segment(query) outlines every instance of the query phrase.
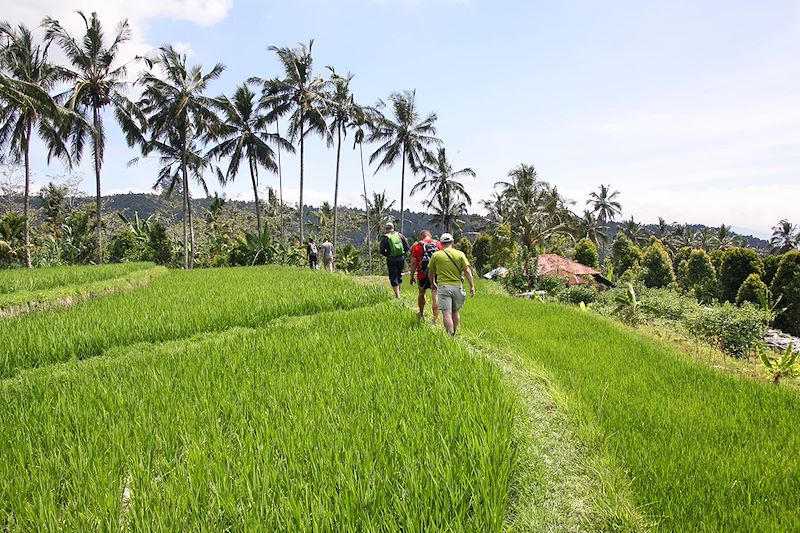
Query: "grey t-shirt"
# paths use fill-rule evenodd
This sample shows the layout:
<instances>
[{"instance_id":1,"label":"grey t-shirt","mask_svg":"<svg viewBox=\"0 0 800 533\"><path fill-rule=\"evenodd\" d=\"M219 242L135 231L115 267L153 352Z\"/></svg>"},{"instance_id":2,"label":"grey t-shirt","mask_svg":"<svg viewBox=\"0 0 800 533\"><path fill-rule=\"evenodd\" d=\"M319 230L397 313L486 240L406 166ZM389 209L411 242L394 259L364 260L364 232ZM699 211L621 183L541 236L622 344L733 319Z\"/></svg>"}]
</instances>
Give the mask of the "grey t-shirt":
<instances>
[{"instance_id":1,"label":"grey t-shirt","mask_svg":"<svg viewBox=\"0 0 800 533\"><path fill-rule=\"evenodd\" d=\"M333 257L333 245L330 241L326 241L320 245L321 250L323 259L329 259Z\"/></svg>"}]
</instances>

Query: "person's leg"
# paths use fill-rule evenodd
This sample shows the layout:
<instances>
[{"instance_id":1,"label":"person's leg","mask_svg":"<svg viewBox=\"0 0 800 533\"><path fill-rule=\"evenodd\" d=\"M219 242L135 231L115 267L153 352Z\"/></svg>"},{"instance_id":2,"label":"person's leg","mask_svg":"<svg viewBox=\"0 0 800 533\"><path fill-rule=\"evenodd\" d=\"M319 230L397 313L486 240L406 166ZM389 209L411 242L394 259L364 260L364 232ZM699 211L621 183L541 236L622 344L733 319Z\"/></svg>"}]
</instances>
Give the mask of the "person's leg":
<instances>
[{"instance_id":1,"label":"person's leg","mask_svg":"<svg viewBox=\"0 0 800 533\"><path fill-rule=\"evenodd\" d=\"M424 310L426 302L425 290L424 285L420 284L419 289L418 297L419 317L422 318L424 317ZM419 285L419 280L418 283Z\"/></svg>"},{"instance_id":2,"label":"person's leg","mask_svg":"<svg viewBox=\"0 0 800 533\"><path fill-rule=\"evenodd\" d=\"M451 335L455 335L456 332L460 323L460 311L458 310L454 310L452 311L451 322L452 326Z\"/></svg>"},{"instance_id":3,"label":"person's leg","mask_svg":"<svg viewBox=\"0 0 800 533\"><path fill-rule=\"evenodd\" d=\"M442 317L444 326L447 332L452 335L454 334L453 315L453 311L449 310L442 310Z\"/></svg>"},{"instance_id":4,"label":"person's leg","mask_svg":"<svg viewBox=\"0 0 800 533\"><path fill-rule=\"evenodd\" d=\"M433 314L433 318L432 322L435 326L438 322L439 313L438 296L438 290L432 287L431 290L432 299L431 300L431 305Z\"/></svg>"}]
</instances>

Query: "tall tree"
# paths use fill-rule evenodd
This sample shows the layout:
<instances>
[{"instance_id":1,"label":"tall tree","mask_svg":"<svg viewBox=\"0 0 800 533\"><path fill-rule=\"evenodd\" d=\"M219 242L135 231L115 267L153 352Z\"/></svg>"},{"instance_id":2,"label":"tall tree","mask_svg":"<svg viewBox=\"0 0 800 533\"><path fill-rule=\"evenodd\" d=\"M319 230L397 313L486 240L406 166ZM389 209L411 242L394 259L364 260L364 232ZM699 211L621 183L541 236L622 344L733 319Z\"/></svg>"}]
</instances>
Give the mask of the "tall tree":
<instances>
[{"instance_id":1,"label":"tall tree","mask_svg":"<svg viewBox=\"0 0 800 533\"><path fill-rule=\"evenodd\" d=\"M591 192L586 204L591 206L593 211L601 222L606 223L614 220L616 216L621 214L621 204L617 199L619 196L619 191L610 192L610 185L604 185L600 184L599 193Z\"/></svg>"},{"instance_id":2,"label":"tall tree","mask_svg":"<svg viewBox=\"0 0 800 533\"><path fill-rule=\"evenodd\" d=\"M72 87L70 91L68 108L80 117L70 121L70 133L72 149L76 161L80 161L87 141L87 136L91 136L91 149L93 154L96 185L96 202L95 225L98 263L103 262L102 231L101 169L103 161L106 136L102 112L108 105L113 108L117 120L127 132L137 131L141 116L124 93L127 84L125 80L127 72L126 65L117 65L120 48L130 37L130 28L126 18L116 26L111 42L107 43L101 23L94 11L88 19L83 12L77 11L85 26L84 36L77 40L68 33L57 20L46 18L43 23L47 28L47 39L57 42L66 55L70 65L66 70ZM131 145L134 139L129 136L128 141Z\"/></svg>"},{"instance_id":3,"label":"tall tree","mask_svg":"<svg viewBox=\"0 0 800 533\"><path fill-rule=\"evenodd\" d=\"M219 174L219 180L222 186L235 179L242 161L247 162L254 194L256 215L257 233L260 240L262 234L261 211L258 193L259 180L258 171L259 166L275 173L278 169L275 158L275 153L270 145L281 145L285 150L294 151L293 145L276 134L268 132L267 128L269 123L267 115L257 104L255 93L251 91L246 83L236 88L232 99L222 96L213 102L224 117L224 123L219 135L219 142L210 149L207 154L211 159L226 157L229 161L226 172Z\"/></svg>"},{"instance_id":4,"label":"tall tree","mask_svg":"<svg viewBox=\"0 0 800 533\"><path fill-rule=\"evenodd\" d=\"M589 210L584 210L583 216L579 218L576 224L576 237L581 238L585 238L591 241L597 248L604 247L608 240L608 228L600 222L593 212Z\"/></svg>"},{"instance_id":5,"label":"tall tree","mask_svg":"<svg viewBox=\"0 0 800 533\"><path fill-rule=\"evenodd\" d=\"M338 220L338 201L341 151L342 137L347 135L347 130L351 125L357 108L350 90L350 83L353 78L353 74L349 73L344 77L337 75L333 67L327 67L331 72L331 94L327 97L328 103L328 113L331 118L329 129L336 134L336 163L334 197L333 230L332 243L337 250Z\"/></svg>"},{"instance_id":6,"label":"tall tree","mask_svg":"<svg viewBox=\"0 0 800 533\"><path fill-rule=\"evenodd\" d=\"M369 274L372 275L372 249L371 245L370 204L369 198L367 192L363 151L363 144L365 140L366 130L372 123L370 119L372 115L369 108L356 105L351 116L351 122L350 126L355 129L353 149L359 147L360 164L362 177L363 197L365 204L367 249L368 249Z\"/></svg>"},{"instance_id":7,"label":"tall tree","mask_svg":"<svg viewBox=\"0 0 800 533\"><path fill-rule=\"evenodd\" d=\"M369 209L372 222L372 229L376 232L376 236L383 228L385 223L390 221L395 222L390 212L394 207L395 201L393 200L389 202L385 191L381 192L382 193L373 192L373 197L370 203Z\"/></svg>"},{"instance_id":8,"label":"tall tree","mask_svg":"<svg viewBox=\"0 0 800 533\"><path fill-rule=\"evenodd\" d=\"M428 191L428 197L424 202L425 207L435 210L434 218L441 224L442 232L449 232L450 225L460 216L466 213L466 208L472 204L472 200L459 179L465 177L475 177L475 172L470 168L464 168L455 172L447 158L446 149L440 146L435 159L431 158L424 167L425 173L423 179L413 186L410 192L412 196L418 192Z\"/></svg>"},{"instance_id":9,"label":"tall tree","mask_svg":"<svg viewBox=\"0 0 800 533\"><path fill-rule=\"evenodd\" d=\"M795 225L789 222L788 219L782 219L777 225L772 228L773 231L770 243L774 251L780 255L796 248L800 245L800 229Z\"/></svg>"},{"instance_id":10,"label":"tall tree","mask_svg":"<svg viewBox=\"0 0 800 533\"><path fill-rule=\"evenodd\" d=\"M393 93L388 99L391 107L392 119L382 114L378 115L375 126L370 137L370 141L382 143L368 159L371 164L378 161L375 173L384 168L392 167L399 159L401 163L400 221L400 232L404 230L404 190L406 162L414 174L423 170L425 161L429 158L429 147L441 145L441 140L435 137L436 133L435 123L438 115L431 113L422 120L416 105L416 90ZM386 107L385 102L379 102L378 108Z\"/></svg>"},{"instance_id":11,"label":"tall tree","mask_svg":"<svg viewBox=\"0 0 800 533\"><path fill-rule=\"evenodd\" d=\"M155 143L177 146L181 159L181 185L183 196L183 214L184 268L193 268L195 253L193 224L188 176L191 169L190 154L197 149L199 144L216 138L221 132L221 120L215 112L215 101L203 94L211 81L219 78L225 67L218 62L205 74L200 64L188 68L186 55L178 52L171 46L163 46L155 57L145 59L150 70L142 72L137 82L144 88L139 104L147 119L147 131L151 139L142 146L145 154L159 146ZM191 248L191 262L189 255Z\"/></svg>"},{"instance_id":12,"label":"tall tree","mask_svg":"<svg viewBox=\"0 0 800 533\"><path fill-rule=\"evenodd\" d=\"M318 133L324 137L329 146L332 142L332 137L325 118L325 92L327 83L324 79L313 74L313 59L311 53L314 41L312 39L307 46L301 43L295 48L270 46L269 50L276 54L283 68L284 77L266 80L253 78L263 84L262 104L270 110L268 115L272 121L289 114L288 133L293 142L299 140L300 148L300 196L299 200L300 236L301 244L304 240L304 224L305 212L303 195L304 191L304 170L305 136L310 133Z\"/></svg>"},{"instance_id":13,"label":"tall tree","mask_svg":"<svg viewBox=\"0 0 800 533\"><path fill-rule=\"evenodd\" d=\"M8 152L14 162L23 161L25 178L23 208L24 225L23 230L23 251L25 266L31 268L30 237L30 189L31 183L30 148L34 127L48 149L48 162L52 155L59 155L69 160L68 152L59 130L59 122L66 118L49 94L56 84L65 79L66 73L48 60L48 46L36 44L30 30L22 25L15 28L3 21L0 25L0 35L4 40L0 54L0 71L11 79L3 86L7 89L0 93L0 149Z\"/></svg>"}]
</instances>

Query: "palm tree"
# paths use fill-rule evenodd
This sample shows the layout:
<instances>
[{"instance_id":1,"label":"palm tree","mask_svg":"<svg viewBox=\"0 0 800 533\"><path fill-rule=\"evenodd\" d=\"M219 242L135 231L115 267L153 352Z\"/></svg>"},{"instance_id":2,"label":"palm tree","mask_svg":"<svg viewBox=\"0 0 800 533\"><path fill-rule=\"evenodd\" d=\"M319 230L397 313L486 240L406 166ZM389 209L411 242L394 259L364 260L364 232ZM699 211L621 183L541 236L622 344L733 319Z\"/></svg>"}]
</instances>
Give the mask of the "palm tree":
<instances>
[{"instance_id":1,"label":"palm tree","mask_svg":"<svg viewBox=\"0 0 800 533\"><path fill-rule=\"evenodd\" d=\"M122 20L116 28L110 44L106 44L104 30L95 12L88 19L83 12L77 11L85 24L85 34L79 41L74 38L55 20L48 17L42 22L47 28L47 39L58 43L66 55L72 69L65 69L72 87L70 91L68 108L81 118L70 121L70 135L74 158L79 162L85 147L87 135L91 136L91 147L93 155L96 184L96 211L95 216L97 252L97 262L102 263L103 257L102 244L101 203L101 172L106 137L103 123L102 110L109 105L113 108L117 120L128 134L129 145L135 142L130 132L138 131L137 121L141 121L141 117L136 108L123 93L126 86L125 77L127 72L126 65L115 66L120 48L130 37L130 30L127 19Z\"/></svg>"},{"instance_id":2,"label":"palm tree","mask_svg":"<svg viewBox=\"0 0 800 533\"><path fill-rule=\"evenodd\" d=\"M180 156L181 184L183 203L184 268L193 268L195 253L193 225L188 178L189 171L192 167L190 154L198 149L198 143L215 139L222 131L221 123L214 110L215 102L203 94L210 82L220 77L225 67L217 62L205 75L200 64L188 68L186 55L178 53L172 46L163 46L156 57L145 59L150 70L141 73L138 82L144 89L139 105L147 118L147 131L152 139L142 145L144 155L157 146L156 142L177 148ZM191 263L188 255L191 245ZM163 78L153 70L158 69Z\"/></svg>"},{"instance_id":3,"label":"palm tree","mask_svg":"<svg viewBox=\"0 0 800 533\"><path fill-rule=\"evenodd\" d=\"M584 210L583 215L577 222L576 234L578 238L587 238L599 248L603 248L608 240L608 228L598 220L592 211L588 210Z\"/></svg>"},{"instance_id":4,"label":"palm tree","mask_svg":"<svg viewBox=\"0 0 800 533\"><path fill-rule=\"evenodd\" d=\"M399 159L401 163L400 218L400 232L404 230L404 187L406 162L414 174L424 169L424 164L429 156L428 147L441 145L441 141L435 137L436 129L434 125L438 116L433 112L421 120L415 101L415 90L391 94L389 98L392 110L393 120L381 114L377 116L377 121L370 137L370 142L383 142L370 157L369 162L379 161L375 173L385 167L392 167ZM378 107L385 107L385 103L380 101Z\"/></svg>"},{"instance_id":5,"label":"palm tree","mask_svg":"<svg viewBox=\"0 0 800 533\"><path fill-rule=\"evenodd\" d=\"M367 108L356 105L353 110L350 126L355 128L354 141L353 150L358 146L360 158L363 190L363 198L365 202L366 228L366 232L369 267L369 274L372 275L372 255L370 221L370 202L367 193L365 174L363 151L363 144L366 132L364 128L371 124L371 110Z\"/></svg>"},{"instance_id":6,"label":"palm tree","mask_svg":"<svg viewBox=\"0 0 800 533\"><path fill-rule=\"evenodd\" d=\"M604 223L612 221L616 218L616 216L621 214L621 203L615 199L620 195L619 191L610 192L610 185L604 185L600 184L599 194L594 192L590 193L590 197L585 204L591 205L594 213L596 213L599 221Z\"/></svg>"},{"instance_id":7,"label":"palm tree","mask_svg":"<svg viewBox=\"0 0 800 533\"><path fill-rule=\"evenodd\" d=\"M770 243L774 251L780 254L785 253L794 249L800 245L800 231L797 226L789 222L788 219L782 219L777 225L772 228L773 232Z\"/></svg>"},{"instance_id":8,"label":"palm tree","mask_svg":"<svg viewBox=\"0 0 800 533\"><path fill-rule=\"evenodd\" d=\"M48 47L35 44L30 30L22 25L15 29L4 21L0 25L0 35L7 39L0 53L0 71L7 73L11 83L5 84L7 94L0 94L0 147L5 148L15 162L24 161L25 180L23 210L24 223L23 232L24 265L31 269L30 236L30 218L29 213L31 180L30 159L30 146L34 127L48 149L48 162L52 155L59 155L69 162L68 151L58 129L59 124L65 117L48 93L56 84L65 79L65 71L48 61Z\"/></svg>"},{"instance_id":9,"label":"palm tree","mask_svg":"<svg viewBox=\"0 0 800 533\"><path fill-rule=\"evenodd\" d=\"M433 211L431 220L434 224L438 224L443 233L452 231L450 229L453 224L460 231L462 230L465 222L461 217L467 214L467 205L464 200L455 199L448 195L434 197L425 203L425 206Z\"/></svg>"},{"instance_id":10,"label":"palm tree","mask_svg":"<svg viewBox=\"0 0 800 533\"><path fill-rule=\"evenodd\" d=\"M650 236L648 230L634 220L633 216L628 220L624 221L620 229L634 244L641 247L647 244Z\"/></svg>"},{"instance_id":11,"label":"palm tree","mask_svg":"<svg viewBox=\"0 0 800 533\"><path fill-rule=\"evenodd\" d=\"M371 229L375 231L377 236L383 228L386 222L394 222L394 218L391 216L390 212L393 208L395 204L394 200L389 202L386 195L386 190L381 193L373 192L373 197L369 205L369 211L372 222L372 226Z\"/></svg>"},{"instance_id":12,"label":"palm tree","mask_svg":"<svg viewBox=\"0 0 800 533\"><path fill-rule=\"evenodd\" d=\"M327 67L331 72L332 93L327 97L328 103L328 111L331 118L329 129L336 132L336 139L337 149L335 179L333 225L333 234L332 243L337 250L338 203L340 163L342 136L346 136L347 129L351 124L357 107L349 88L353 75L349 73L344 77L337 75L333 67Z\"/></svg>"},{"instance_id":13,"label":"palm tree","mask_svg":"<svg viewBox=\"0 0 800 533\"><path fill-rule=\"evenodd\" d=\"M718 229L716 236L716 243L719 249L726 249L740 245L741 240L738 236L732 233L731 225L722 224Z\"/></svg>"},{"instance_id":14,"label":"palm tree","mask_svg":"<svg viewBox=\"0 0 800 533\"><path fill-rule=\"evenodd\" d=\"M428 161L424 169L426 175L410 190L410 195L428 190L430 194L423 205L436 211L435 219L441 223L443 232L449 232L450 224L459 216L466 214L467 206L471 206L472 200L459 179L466 176L475 178L476 173L470 168L464 168L454 172L452 166L448 161L445 148L440 147L436 158Z\"/></svg>"},{"instance_id":15,"label":"palm tree","mask_svg":"<svg viewBox=\"0 0 800 533\"><path fill-rule=\"evenodd\" d=\"M268 120L267 115L256 104L256 96L245 83L236 88L232 100L225 96L219 98L212 103L220 110L225 119L224 127L219 135L219 142L206 153L209 158L229 157L229 164L224 175L220 173L219 180L222 185L234 180L238 173L241 162L247 160L255 202L257 233L260 240L262 231L261 212L258 194L258 169L259 165L272 172L277 172L278 168L275 159L275 153L269 144L281 145L287 150L294 151L293 145L275 134L267 132Z\"/></svg>"},{"instance_id":16,"label":"palm tree","mask_svg":"<svg viewBox=\"0 0 800 533\"><path fill-rule=\"evenodd\" d=\"M329 146L332 142L332 137L324 116L324 92L327 84L321 77L313 75L313 62L311 51L313 44L312 39L307 46L301 43L294 49L283 47L270 46L269 50L276 53L284 71L284 78L265 80L256 78L252 80L262 83L263 87L261 103L269 110L268 118L275 120L290 113L288 133L292 141L300 140L300 196L299 200L300 242L304 242L304 204L303 200L304 184L304 143L307 133L318 133L324 137Z\"/></svg>"}]
</instances>

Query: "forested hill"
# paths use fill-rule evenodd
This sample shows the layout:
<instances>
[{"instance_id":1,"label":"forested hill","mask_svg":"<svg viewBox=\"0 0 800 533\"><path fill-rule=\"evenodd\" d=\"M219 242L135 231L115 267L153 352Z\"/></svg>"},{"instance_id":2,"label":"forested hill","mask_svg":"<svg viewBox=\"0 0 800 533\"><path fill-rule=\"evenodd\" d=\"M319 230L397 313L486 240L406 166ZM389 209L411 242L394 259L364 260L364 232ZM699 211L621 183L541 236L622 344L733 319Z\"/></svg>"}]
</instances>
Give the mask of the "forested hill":
<instances>
[{"instance_id":1,"label":"forested hill","mask_svg":"<svg viewBox=\"0 0 800 533\"><path fill-rule=\"evenodd\" d=\"M127 193L105 196L103 206L105 212L119 211L128 216L133 216L134 212L138 212L140 217L146 218L154 213L175 215L175 220L181 220L181 205L179 195L175 195L171 200L156 194L142 193ZM411 235L424 228L433 228L430 214L406 211L406 233ZM465 221L464 232L468 234L481 231L487 227L487 220L479 215L469 215ZM748 247L762 249L769 246L768 241L754 236L736 234L743 238ZM211 204L213 197L193 199L193 206L204 214ZM253 202L249 202L226 199L226 203L249 213L253 211ZM623 228L624 222L611 222L608 230L609 242L613 241L615 234ZM95 201L93 196L74 198L74 206L81 207L90 205ZM348 239L359 243L363 238L363 232L356 230L344 235ZM344 213L363 214L365 210L353 207L343 207ZM656 224L643 224L642 228L653 234L658 234ZM705 230L709 227L701 224L689 224L688 227L694 232ZM318 208L314 206L306 206L312 222L316 222L314 214ZM31 198L33 208L39 208L42 202L37 195ZM399 218L399 211L391 210L392 214Z\"/></svg>"}]
</instances>

